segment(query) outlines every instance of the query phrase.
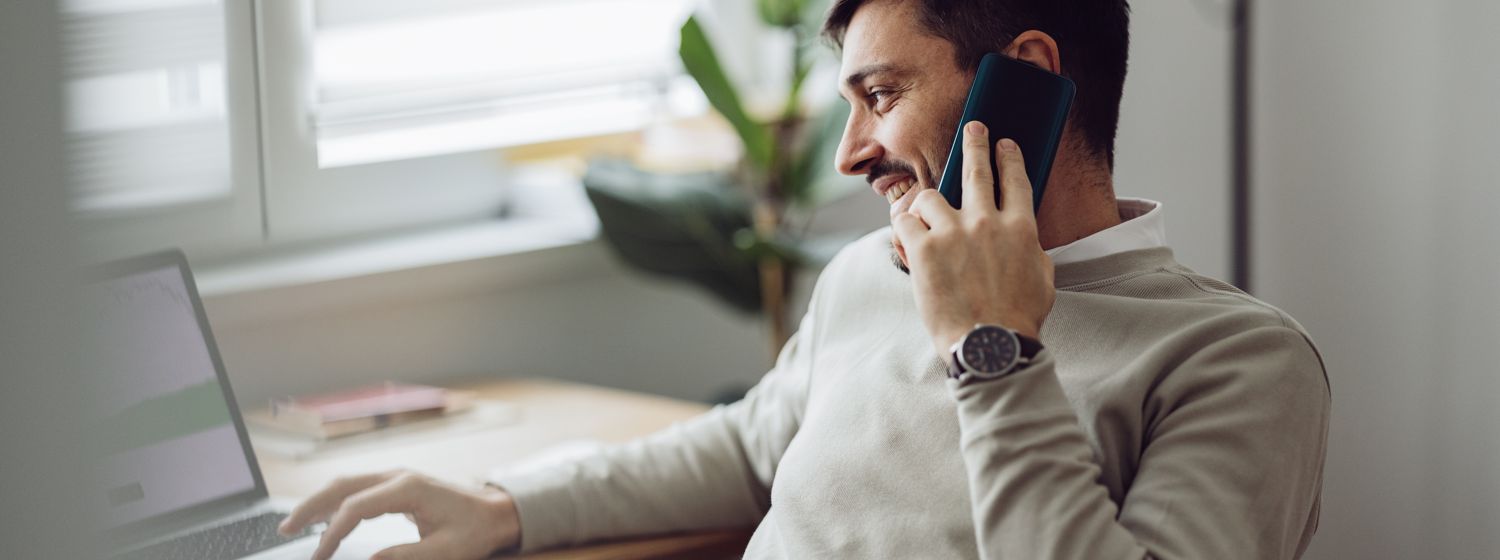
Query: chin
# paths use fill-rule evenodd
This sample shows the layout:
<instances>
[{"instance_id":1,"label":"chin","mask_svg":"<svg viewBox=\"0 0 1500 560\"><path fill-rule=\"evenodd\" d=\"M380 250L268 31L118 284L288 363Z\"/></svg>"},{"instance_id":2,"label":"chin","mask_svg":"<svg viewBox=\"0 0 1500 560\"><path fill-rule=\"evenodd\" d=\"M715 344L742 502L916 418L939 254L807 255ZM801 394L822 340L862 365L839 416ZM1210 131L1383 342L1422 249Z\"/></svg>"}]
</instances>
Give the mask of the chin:
<instances>
[{"instance_id":1,"label":"chin","mask_svg":"<svg viewBox=\"0 0 1500 560\"><path fill-rule=\"evenodd\" d=\"M893 265L903 273L910 275L910 270L901 257L899 251L896 250L893 242L890 251L890 258Z\"/></svg>"}]
</instances>

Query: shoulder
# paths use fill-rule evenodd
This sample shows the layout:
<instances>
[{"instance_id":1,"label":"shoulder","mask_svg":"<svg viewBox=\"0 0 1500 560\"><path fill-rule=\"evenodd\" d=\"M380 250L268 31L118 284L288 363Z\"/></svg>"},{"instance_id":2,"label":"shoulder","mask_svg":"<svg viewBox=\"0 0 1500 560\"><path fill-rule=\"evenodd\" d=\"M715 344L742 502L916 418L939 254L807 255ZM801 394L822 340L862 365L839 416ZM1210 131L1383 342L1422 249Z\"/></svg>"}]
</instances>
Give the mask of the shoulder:
<instances>
[{"instance_id":1,"label":"shoulder","mask_svg":"<svg viewBox=\"0 0 1500 560\"><path fill-rule=\"evenodd\" d=\"M1323 359L1309 332L1288 313L1225 282L1196 272L1176 262L1167 251L1152 255L1120 256L1121 261L1133 258L1148 265L1124 267L1110 278L1061 290L1049 323L1086 350L1097 345L1099 336L1106 336L1122 348L1133 348L1165 368L1157 373L1183 381L1218 383L1226 381L1208 372L1215 371L1232 376L1249 376L1255 385L1276 384L1318 386L1318 392L1326 392L1328 383Z\"/></svg>"},{"instance_id":2,"label":"shoulder","mask_svg":"<svg viewBox=\"0 0 1500 560\"><path fill-rule=\"evenodd\" d=\"M813 291L809 310L833 321L856 322L887 319L874 317L885 313L898 312L910 305L912 297L910 278L894 265L889 227L872 232L846 245L832 258L819 275Z\"/></svg>"}]
</instances>

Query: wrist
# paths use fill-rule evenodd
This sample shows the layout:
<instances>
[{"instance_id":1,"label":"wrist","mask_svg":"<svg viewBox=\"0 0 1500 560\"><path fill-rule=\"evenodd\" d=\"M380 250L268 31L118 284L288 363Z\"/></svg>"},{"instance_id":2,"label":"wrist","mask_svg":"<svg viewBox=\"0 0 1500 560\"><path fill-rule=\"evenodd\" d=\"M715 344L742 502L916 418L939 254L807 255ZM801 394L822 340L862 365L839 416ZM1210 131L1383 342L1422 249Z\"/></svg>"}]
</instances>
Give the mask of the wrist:
<instances>
[{"instance_id":1,"label":"wrist","mask_svg":"<svg viewBox=\"0 0 1500 560\"><path fill-rule=\"evenodd\" d=\"M513 497L502 488L487 483L480 492L478 497L491 522L493 551L498 552L513 550L519 543L520 535L519 514Z\"/></svg>"}]
</instances>

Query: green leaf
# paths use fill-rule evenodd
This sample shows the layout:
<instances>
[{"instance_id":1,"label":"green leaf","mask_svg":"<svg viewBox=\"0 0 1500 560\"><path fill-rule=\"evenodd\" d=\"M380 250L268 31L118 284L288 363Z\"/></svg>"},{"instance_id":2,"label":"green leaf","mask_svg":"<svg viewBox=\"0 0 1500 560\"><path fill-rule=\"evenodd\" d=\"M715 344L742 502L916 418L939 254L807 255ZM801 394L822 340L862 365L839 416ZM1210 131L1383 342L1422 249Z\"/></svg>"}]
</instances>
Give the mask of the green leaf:
<instances>
[{"instance_id":1,"label":"green leaf","mask_svg":"<svg viewBox=\"0 0 1500 560\"><path fill-rule=\"evenodd\" d=\"M771 135L765 126L754 121L745 110L736 91L723 70L713 47L696 18L690 17L682 26L679 54L686 70L696 81L713 107L728 120L742 140L747 158L761 170L770 166L772 146Z\"/></svg>"},{"instance_id":2,"label":"green leaf","mask_svg":"<svg viewBox=\"0 0 1500 560\"><path fill-rule=\"evenodd\" d=\"M803 0L756 0L762 22L772 26L786 28L794 27L800 24L804 5Z\"/></svg>"},{"instance_id":3,"label":"green leaf","mask_svg":"<svg viewBox=\"0 0 1500 560\"><path fill-rule=\"evenodd\" d=\"M598 160L591 163L583 181L588 197L600 218L601 236L624 262L642 271L691 283L709 291L731 306L746 313L758 313L761 309L760 276L755 258L736 246L735 234L749 228L749 204L733 186L733 179L726 173L660 174L642 171L622 161Z\"/></svg>"}]
</instances>

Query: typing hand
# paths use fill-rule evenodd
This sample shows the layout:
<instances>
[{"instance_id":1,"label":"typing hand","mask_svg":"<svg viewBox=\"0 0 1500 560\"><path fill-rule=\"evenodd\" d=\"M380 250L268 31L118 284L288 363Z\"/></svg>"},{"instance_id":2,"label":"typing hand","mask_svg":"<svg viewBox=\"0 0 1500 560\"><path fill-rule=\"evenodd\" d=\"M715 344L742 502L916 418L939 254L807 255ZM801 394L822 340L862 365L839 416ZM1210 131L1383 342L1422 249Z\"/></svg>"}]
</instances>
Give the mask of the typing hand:
<instances>
[{"instance_id":1,"label":"typing hand","mask_svg":"<svg viewBox=\"0 0 1500 560\"><path fill-rule=\"evenodd\" d=\"M1053 263L1040 247L1032 202L1032 190L1018 145L1006 139L990 147L986 128L976 121L964 127L963 164L963 208L955 210L936 189L920 192L910 210L895 217L892 222L898 243L912 274L918 308L939 355L943 355L977 324L997 324L1035 339L1054 302ZM996 208L990 162L992 150L998 161L1003 208Z\"/></svg>"},{"instance_id":2,"label":"typing hand","mask_svg":"<svg viewBox=\"0 0 1500 560\"><path fill-rule=\"evenodd\" d=\"M327 520L328 525L313 556L313 560L327 560L337 549L340 543L361 521L390 513L404 513L416 523L420 536L420 542L395 546L381 551L374 558L381 560L426 558L485 559L496 551L513 546L519 538L519 521L517 512L509 495L497 489L474 491L454 487L427 477L404 471L339 478L295 508L279 528L283 535L292 535L312 524Z\"/></svg>"}]
</instances>

